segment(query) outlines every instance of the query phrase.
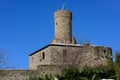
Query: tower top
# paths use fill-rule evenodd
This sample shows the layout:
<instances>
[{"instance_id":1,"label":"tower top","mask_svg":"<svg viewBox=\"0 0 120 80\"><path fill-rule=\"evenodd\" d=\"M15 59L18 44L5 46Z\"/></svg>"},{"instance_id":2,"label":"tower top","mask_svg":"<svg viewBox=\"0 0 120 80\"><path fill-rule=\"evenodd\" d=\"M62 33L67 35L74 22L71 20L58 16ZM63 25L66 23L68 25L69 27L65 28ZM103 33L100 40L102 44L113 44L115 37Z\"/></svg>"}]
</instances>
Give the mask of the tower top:
<instances>
[{"instance_id":1,"label":"tower top","mask_svg":"<svg viewBox=\"0 0 120 80\"><path fill-rule=\"evenodd\" d=\"M55 36L53 40L52 39L52 43L58 43L71 44L75 44L75 41L72 37L72 12L69 10L65 10L64 7L65 9L65 4L63 4L62 7L62 9L55 11L54 16L54 21L55 25L54 23L55 27Z\"/></svg>"},{"instance_id":2,"label":"tower top","mask_svg":"<svg viewBox=\"0 0 120 80\"><path fill-rule=\"evenodd\" d=\"M70 12L71 14L71 11L67 9L65 9L66 4L63 4L61 9L56 10L55 13L58 12L64 12L62 13L66 12Z\"/></svg>"}]
</instances>

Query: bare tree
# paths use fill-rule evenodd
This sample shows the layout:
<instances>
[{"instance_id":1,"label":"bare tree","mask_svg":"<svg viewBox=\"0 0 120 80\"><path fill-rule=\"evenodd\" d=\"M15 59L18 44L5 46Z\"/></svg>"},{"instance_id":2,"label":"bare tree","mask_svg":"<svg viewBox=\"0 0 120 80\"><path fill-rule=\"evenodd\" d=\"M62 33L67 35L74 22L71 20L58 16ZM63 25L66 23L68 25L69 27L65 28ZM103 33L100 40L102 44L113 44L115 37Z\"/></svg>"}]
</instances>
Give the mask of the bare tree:
<instances>
[{"instance_id":1,"label":"bare tree","mask_svg":"<svg viewBox=\"0 0 120 80\"><path fill-rule=\"evenodd\" d=\"M0 70L11 69L13 69L13 67L10 63L8 59L6 51L2 49L0 49Z\"/></svg>"}]
</instances>

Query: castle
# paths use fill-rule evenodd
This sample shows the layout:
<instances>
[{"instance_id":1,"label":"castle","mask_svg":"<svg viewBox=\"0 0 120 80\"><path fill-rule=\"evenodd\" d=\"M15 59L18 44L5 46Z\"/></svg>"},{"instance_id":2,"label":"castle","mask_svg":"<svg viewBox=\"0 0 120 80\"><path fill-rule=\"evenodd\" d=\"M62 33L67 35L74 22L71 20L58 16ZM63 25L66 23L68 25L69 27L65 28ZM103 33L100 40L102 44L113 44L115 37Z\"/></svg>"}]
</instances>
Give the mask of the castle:
<instances>
[{"instance_id":1,"label":"castle","mask_svg":"<svg viewBox=\"0 0 120 80\"><path fill-rule=\"evenodd\" d=\"M71 66L76 67L80 69L87 65L87 66L94 67L99 66L103 66L107 65L107 60L112 54L112 49L108 47L100 46L96 46L89 44L91 43L86 43L82 45L78 44L77 43L75 39L75 38L72 37L72 12L68 10L61 9L61 10L56 11L54 14L55 35L51 43L48 45L40 49L29 55L29 70L16 70L8 71L10 70L5 71L1 71L5 74L2 74L6 76L1 76L2 75L0 73L1 80L3 77L6 80L14 80L16 79L15 76L19 76L20 79L17 80L24 80L30 76L32 75L39 76L46 74L52 73L53 74L61 73L62 70L67 67ZM12 79L10 76L10 74L15 75ZM7 76L10 79L6 79L5 77Z\"/></svg>"},{"instance_id":2,"label":"castle","mask_svg":"<svg viewBox=\"0 0 120 80\"><path fill-rule=\"evenodd\" d=\"M55 30L55 34L54 38L50 44L35 52L29 55L29 69L32 70L40 69L44 67L44 68L49 66L53 66L52 68L53 70L55 65L57 67L68 66L72 66L77 67L81 69L82 68L86 65L92 67L99 66L103 66L107 64L107 58L111 56L112 55L112 51L111 48L102 46L94 46L88 43L81 45L77 44L75 38L72 37L72 12L68 10L61 9L61 10L56 11L54 14L54 20Z\"/></svg>"}]
</instances>

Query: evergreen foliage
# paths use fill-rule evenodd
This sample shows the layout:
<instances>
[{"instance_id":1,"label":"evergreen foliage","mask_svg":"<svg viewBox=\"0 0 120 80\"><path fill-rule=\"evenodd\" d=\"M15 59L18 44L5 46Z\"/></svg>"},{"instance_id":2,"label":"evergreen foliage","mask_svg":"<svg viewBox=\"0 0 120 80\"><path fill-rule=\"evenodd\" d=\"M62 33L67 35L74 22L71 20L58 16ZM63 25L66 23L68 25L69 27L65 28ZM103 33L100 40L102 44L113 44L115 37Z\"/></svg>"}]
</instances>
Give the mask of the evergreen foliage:
<instances>
[{"instance_id":1,"label":"evergreen foliage","mask_svg":"<svg viewBox=\"0 0 120 80\"><path fill-rule=\"evenodd\" d=\"M116 55L115 66L115 71L117 79L118 80L120 80L120 51L116 51Z\"/></svg>"},{"instance_id":2,"label":"evergreen foliage","mask_svg":"<svg viewBox=\"0 0 120 80\"><path fill-rule=\"evenodd\" d=\"M112 79L110 78L115 79L115 75L114 68L108 68L107 66L105 67L99 67L91 68L87 66L85 66L83 70L80 70L76 68L72 67L65 69L62 74L57 76L57 79L60 80L92 80L107 79ZM53 76L51 75L46 75L42 78L29 78L29 80L55 80Z\"/></svg>"}]
</instances>

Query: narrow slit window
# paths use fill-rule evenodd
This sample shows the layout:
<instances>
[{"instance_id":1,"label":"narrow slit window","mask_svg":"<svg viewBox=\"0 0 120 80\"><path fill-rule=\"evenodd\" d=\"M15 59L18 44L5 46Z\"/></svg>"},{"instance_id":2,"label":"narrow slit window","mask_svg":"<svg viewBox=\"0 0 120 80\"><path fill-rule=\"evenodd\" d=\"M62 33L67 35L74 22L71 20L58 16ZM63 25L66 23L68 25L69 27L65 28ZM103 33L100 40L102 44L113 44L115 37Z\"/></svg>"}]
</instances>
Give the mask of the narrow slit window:
<instances>
[{"instance_id":1,"label":"narrow slit window","mask_svg":"<svg viewBox=\"0 0 120 80\"><path fill-rule=\"evenodd\" d=\"M42 59L45 59L45 53L43 51L42 55Z\"/></svg>"},{"instance_id":2,"label":"narrow slit window","mask_svg":"<svg viewBox=\"0 0 120 80\"><path fill-rule=\"evenodd\" d=\"M104 50L104 53L106 53L106 50Z\"/></svg>"},{"instance_id":3,"label":"narrow slit window","mask_svg":"<svg viewBox=\"0 0 120 80\"><path fill-rule=\"evenodd\" d=\"M56 24L57 26L57 23Z\"/></svg>"}]
</instances>

